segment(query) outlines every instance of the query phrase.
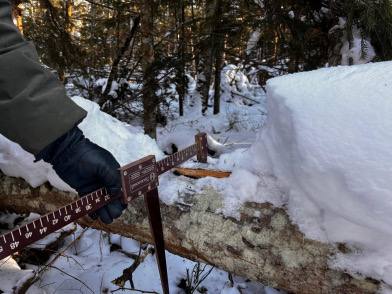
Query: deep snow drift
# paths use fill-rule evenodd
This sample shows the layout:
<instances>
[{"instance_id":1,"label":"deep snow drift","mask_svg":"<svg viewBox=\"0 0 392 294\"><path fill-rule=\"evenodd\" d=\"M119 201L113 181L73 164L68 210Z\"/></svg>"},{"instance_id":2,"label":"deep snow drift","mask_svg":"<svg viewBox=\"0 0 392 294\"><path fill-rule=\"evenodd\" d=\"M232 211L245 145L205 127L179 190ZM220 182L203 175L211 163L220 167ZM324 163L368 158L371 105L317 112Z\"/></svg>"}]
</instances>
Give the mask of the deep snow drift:
<instances>
[{"instance_id":1,"label":"deep snow drift","mask_svg":"<svg viewBox=\"0 0 392 294\"><path fill-rule=\"evenodd\" d=\"M267 87L267 103L268 117L264 128L260 131L254 144L248 149L238 149L233 152L221 155L219 159L209 159L211 168L226 169L233 171L231 178L219 179L205 178L194 183L196 190L202 190L205 185L210 185L221 192L225 199L225 206L221 212L238 218L240 205L245 201L270 202L278 206L286 206L292 219L308 237L327 242L344 242L350 246L353 253L339 256L330 262L354 273L359 272L392 284L392 254L389 249L392 244L392 183L391 179L392 165L392 61L356 66L343 66L284 76L269 80Z\"/></svg>"},{"instance_id":2,"label":"deep snow drift","mask_svg":"<svg viewBox=\"0 0 392 294\"><path fill-rule=\"evenodd\" d=\"M282 190L278 200L276 192L271 194L260 186L260 182L254 184L260 187L249 191L255 195L249 197L268 200L276 204L287 204L289 214L293 220L308 237L324 241L337 242L344 242L356 248L355 253L341 256L335 261L336 265L366 274L392 284L392 184L392 61L357 66L328 68L270 79L267 86L268 117L265 128L261 131L256 142L244 155L239 166L253 176L272 175L276 176ZM245 175L242 181L232 178L231 189L239 190L250 186L245 179L252 178Z\"/></svg>"}]
</instances>

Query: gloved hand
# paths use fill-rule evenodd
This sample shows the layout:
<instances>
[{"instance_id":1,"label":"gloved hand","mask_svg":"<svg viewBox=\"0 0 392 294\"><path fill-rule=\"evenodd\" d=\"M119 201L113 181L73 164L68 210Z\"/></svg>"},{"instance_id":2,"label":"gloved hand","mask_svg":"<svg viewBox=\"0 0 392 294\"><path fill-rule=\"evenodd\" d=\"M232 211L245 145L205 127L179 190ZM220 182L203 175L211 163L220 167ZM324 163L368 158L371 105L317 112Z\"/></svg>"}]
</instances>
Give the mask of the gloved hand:
<instances>
[{"instance_id":1,"label":"gloved hand","mask_svg":"<svg viewBox=\"0 0 392 294\"><path fill-rule=\"evenodd\" d=\"M80 196L90 193L104 186L111 196L117 196L121 191L121 181L119 168L120 166L111 153L88 140L78 128L75 127L48 146L36 156L37 160L42 159L52 164L54 169L59 176L63 180L78 192ZM118 199L89 215L94 219L98 217L105 223L108 224L121 215L126 206Z\"/></svg>"}]
</instances>

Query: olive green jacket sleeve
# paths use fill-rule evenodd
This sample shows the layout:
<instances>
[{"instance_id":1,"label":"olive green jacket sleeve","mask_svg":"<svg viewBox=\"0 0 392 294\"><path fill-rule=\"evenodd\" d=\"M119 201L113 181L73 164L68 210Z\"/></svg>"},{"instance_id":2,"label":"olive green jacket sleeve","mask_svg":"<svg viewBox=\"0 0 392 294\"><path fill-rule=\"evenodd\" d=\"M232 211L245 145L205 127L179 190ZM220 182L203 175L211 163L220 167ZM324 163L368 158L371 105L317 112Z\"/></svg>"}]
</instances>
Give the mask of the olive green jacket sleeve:
<instances>
[{"instance_id":1,"label":"olive green jacket sleeve","mask_svg":"<svg viewBox=\"0 0 392 294\"><path fill-rule=\"evenodd\" d=\"M6 0L0 0L0 133L11 140L19 144L26 150L35 154L76 125L86 116L86 112L67 97L63 86L52 73L40 64L34 45L24 39L12 22L10 3Z\"/></svg>"}]
</instances>

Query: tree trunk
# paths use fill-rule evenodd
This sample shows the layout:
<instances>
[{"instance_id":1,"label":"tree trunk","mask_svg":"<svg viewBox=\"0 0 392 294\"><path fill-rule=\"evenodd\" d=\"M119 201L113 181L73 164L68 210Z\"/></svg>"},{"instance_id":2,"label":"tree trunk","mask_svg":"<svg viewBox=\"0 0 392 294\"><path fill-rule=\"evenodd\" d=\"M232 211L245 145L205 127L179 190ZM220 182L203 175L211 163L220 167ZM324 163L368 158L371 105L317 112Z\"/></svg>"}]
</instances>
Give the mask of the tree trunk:
<instances>
[{"instance_id":1,"label":"tree trunk","mask_svg":"<svg viewBox=\"0 0 392 294\"><path fill-rule=\"evenodd\" d=\"M378 281L350 275L342 270L329 268L329 259L340 250L344 253L348 250L344 245L334 246L305 238L296 225L292 224L285 210L281 208L277 208L268 203L245 203L241 209L240 221L214 212L222 208L223 196L210 188L198 195L181 195L178 203L169 206L162 203L161 207L164 227L165 243L169 251L187 258L212 264L238 275L295 293L375 293L383 285ZM0 173L0 207L5 210L12 210L20 213L33 211L42 214L46 213L69 202L74 195L58 191L46 184L34 189L21 179L8 177ZM103 225L102 223L85 218L78 220L80 224L134 238L142 242L152 243L148 220L142 196L131 203L123 216L110 225Z\"/></svg>"},{"instance_id":2,"label":"tree trunk","mask_svg":"<svg viewBox=\"0 0 392 294\"><path fill-rule=\"evenodd\" d=\"M216 11L215 20L216 24L214 30L215 39L214 46L215 69L214 74L214 94L213 115L218 114L220 111L221 87L221 75L224 58L225 35L225 31L222 29L223 23L222 15L223 11L221 6L223 1L218 1L219 8Z\"/></svg>"},{"instance_id":3,"label":"tree trunk","mask_svg":"<svg viewBox=\"0 0 392 294\"><path fill-rule=\"evenodd\" d=\"M121 47L118 51L117 54L114 59L113 62L106 85L106 87L98 104L99 104L101 108L107 101L111 100L111 97L109 95L110 92L114 81L118 78L118 74L121 60L123 59L125 54L129 48L139 26L140 21L140 17L138 16L133 19L133 25L129 32L128 36L127 37Z\"/></svg>"},{"instance_id":4,"label":"tree trunk","mask_svg":"<svg viewBox=\"0 0 392 294\"><path fill-rule=\"evenodd\" d=\"M198 36L198 32L199 32L195 17L195 2L191 0L190 6L191 4L191 12L192 22L190 32L191 47L192 53L192 57L193 73L197 75L199 62L199 57L200 55L198 50L197 45L199 41Z\"/></svg>"},{"instance_id":5,"label":"tree trunk","mask_svg":"<svg viewBox=\"0 0 392 294\"><path fill-rule=\"evenodd\" d=\"M82 51L72 39L70 33L67 29L66 23L61 20L60 12L58 8L49 0L39 0L41 7L46 10L45 15L47 19L47 27L49 31L53 34L59 36L56 38L50 38L46 40L47 55L57 70L60 80L64 81L65 75L68 68L72 67L73 59L76 55L79 58L83 59ZM71 5L69 2L67 5Z\"/></svg>"},{"instance_id":6,"label":"tree trunk","mask_svg":"<svg viewBox=\"0 0 392 294\"><path fill-rule=\"evenodd\" d=\"M205 22L202 29L203 34L202 38L200 42L200 56L198 68L198 90L201 96L202 104L202 113L205 115L208 109L209 95L210 84L211 85L214 54L214 34L213 36L214 28L214 18L216 11L218 7L219 0L212 0L206 2L206 13Z\"/></svg>"},{"instance_id":7,"label":"tree trunk","mask_svg":"<svg viewBox=\"0 0 392 294\"><path fill-rule=\"evenodd\" d=\"M141 9L142 13L141 20L141 24L142 46L141 51L143 55L142 60L143 75L144 79L143 86L143 114L144 130L146 134L153 138L156 138L156 134L157 118L159 102L156 92L157 86L155 67L154 40L153 36L154 26L154 11L155 1L143 1Z\"/></svg>"},{"instance_id":8,"label":"tree trunk","mask_svg":"<svg viewBox=\"0 0 392 294\"><path fill-rule=\"evenodd\" d=\"M178 49L178 56L179 58L177 76L177 86L179 98L179 115L182 116L184 115L184 103L187 87L187 80L185 74L185 52L186 48L185 39L185 4L183 0L179 0L177 3L177 29L179 32L179 36L178 40L179 44Z\"/></svg>"},{"instance_id":9,"label":"tree trunk","mask_svg":"<svg viewBox=\"0 0 392 294\"><path fill-rule=\"evenodd\" d=\"M222 45L222 49L219 49L216 56L215 63L215 69L214 90L214 97L213 114L219 114L220 110L221 89L221 76L223 60L223 47Z\"/></svg>"}]
</instances>

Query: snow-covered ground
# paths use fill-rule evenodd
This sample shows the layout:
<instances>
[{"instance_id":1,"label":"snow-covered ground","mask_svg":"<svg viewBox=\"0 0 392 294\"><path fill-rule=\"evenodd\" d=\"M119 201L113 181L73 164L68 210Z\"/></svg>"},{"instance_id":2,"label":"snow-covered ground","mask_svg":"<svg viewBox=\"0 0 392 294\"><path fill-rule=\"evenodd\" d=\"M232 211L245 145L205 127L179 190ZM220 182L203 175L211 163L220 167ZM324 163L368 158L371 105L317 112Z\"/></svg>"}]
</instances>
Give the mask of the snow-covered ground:
<instances>
[{"instance_id":1,"label":"snow-covered ground","mask_svg":"<svg viewBox=\"0 0 392 294\"><path fill-rule=\"evenodd\" d=\"M88 115L79 126L87 138L110 151L122 165L126 164L146 155L153 154L160 158L164 156L162 150L171 152L171 143L181 148L193 143L196 131L205 131L223 142L238 143L243 145L227 144L222 150L226 153L239 146L249 146L255 139L255 133L265 122L265 95L260 86L251 84L239 69L230 65L222 73L222 114L215 116L211 115L201 116L200 98L195 91L195 81L190 79L190 94L186 99L185 118L176 117L166 127L158 129L158 143L144 135L140 125L131 126L123 123L100 111L97 104L77 96L72 98L76 103L88 111ZM120 288L111 282L121 275L123 270L130 266L133 261L125 253L138 254L140 244L136 241L115 235L110 235L91 229L85 231L78 227L76 232L65 240L59 251L65 250L60 257L54 254L51 258L56 260L42 272L43 265L39 267L27 264L23 270L10 258L0 261L0 291L13 292L12 288L21 286L25 280L35 276L38 271L40 277L28 293L74 293L75 291L83 293L104 293ZM47 181L61 190L73 190L55 174L50 165L43 162L33 162L34 158L19 146L0 135L0 169L6 174L23 178L35 187ZM228 273L218 269L213 269L206 279L199 286L201 292L204 287L210 293L235 294L240 293L275 293L275 290L239 277L233 277L234 285L229 282ZM162 292L155 257L149 254L134 273L133 280L136 288L140 290ZM185 279L187 268L191 273L196 263L167 252L170 285L172 293L183 293L179 286L181 279ZM165 174L160 178L160 198L167 203L175 203L178 192L189 187L189 180L185 181L171 174ZM56 232L32 247L43 247L58 237ZM0 222L10 223L10 229L17 215L0 215ZM121 250L110 251L112 244L118 245ZM3 282L3 277L8 279L7 283ZM139 293L133 290L126 293ZM28 219L38 216L32 214ZM189 162L190 166L198 163ZM210 158L211 163L217 160ZM212 267L207 266L205 272ZM127 282L126 287L131 287Z\"/></svg>"},{"instance_id":2,"label":"snow-covered ground","mask_svg":"<svg viewBox=\"0 0 392 294\"><path fill-rule=\"evenodd\" d=\"M1 280L0 289L6 293L12 293L12 288L21 286L27 279L39 277L32 288L27 292L31 294L40 293L109 293L119 288L119 286L111 282L121 276L124 270L130 267L135 260L128 255L139 255L140 245L137 241L116 235L104 233L93 229L83 229L78 226L76 231L65 239L63 247L58 251L62 254L54 254L45 266L26 265L26 269L21 270L14 260L10 258L1 261L0 274ZM234 277L234 285L230 284L227 273L207 265L201 275L202 276L212 269L211 273L199 284L198 289L208 289L208 293L240 293L237 289L241 289L242 293L264 293L264 287L260 284L251 282L239 277ZM161 287L155 256L149 253L148 247L141 249L141 255L144 259L133 273L133 281L135 289L160 293ZM184 293L179 287L181 280L187 277L187 269L192 272L197 263L166 252L169 275L169 285L172 293ZM272 289L268 288L267 293L279 293ZM139 293L141 292L128 290L124 293ZM130 288L129 281L124 286ZM113 244L118 246L113 248Z\"/></svg>"},{"instance_id":3,"label":"snow-covered ground","mask_svg":"<svg viewBox=\"0 0 392 294\"><path fill-rule=\"evenodd\" d=\"M47 293L109 293L121 287L112 282L123 274L123 270L129 268L136 259L131 256L138 256L140 249L143 260L133 273L132 278L135 289L161 293L161 288L159 274L155 256L149 253L149 246L143 247L137 241L114 234L109 234L92 229L83 229L77 225L76 231L65 239L62 247L43 265L38 266L25 263L23 271L18 264L11 257L0 261L0 290L6 293L12 293L24 284L28 279L35 278L37 282L26 292L30 294ZM205 267L200 276L206 275L211 269L211 273L196 287L202 292L202 289L208 289L208 293L215 293L230 294L245 293L249 294L258 293L279 294L273 289L264 287L260 284L252 282L240 277L233 276L234 285L230 283L228 273L208 265L201 264L201 268ZM182 281L187 279L187 269L191 274L197 263L166 252L169 275L169 285L172 293L184 293L183 289L179 287ZM123 290L118 293L141 293L138 291ZM40 240L41 245L48 243L54 239L50 237L49 240ZM123 287L130 288L129 281Z\"/></svg>"},{"instance_id":4,"label":"snow-covered ground","mask_svg":"<svg viewBox=\"0 0 392 294\"><path fill-rule=\"evenodd\" d=\"M167 125L158 129L158 143L161 148L166 151L171 152L170 146L173 142L177 147L182 148L193 143L195 132L206 132L221 142L234 145L238 144L249 145L255 140L257 131L263 126L266 118L265 97L265 93L259 85L251 84L241 69L233 65L227 65L222 72L222 79L221 86L222 90L220 115L212 115L212 109L210 108L205 116L201 114L201 100L196 90L196 81L189 77L190 81L188 85L189 96L185 99L185 112L184 117L175 116L173 120L169 121ZM211 89L209 97L213 98L213 92ZM211 98L210 105L214 104ZM176 109L176 104L171 108Z\"/></svg>"},{"instance_id":5,"label":"snow-covered ground","mask_svg":"<svg viewBox=\"0 0 392 294\"><path fill-rule=\"evenodd\" d=\"M267 107L265 107L265 96L260 88L249 83L244 75L235 66L227 66L223 74L223 84L222 111L220 115L201 115L200 106L194 83L190 82L190 94L187 98L184 118L175 117L165 128L159 128L157 143L142 134L140 126L133 127L119 122L100 112L95 104L78 97L72 99L89 111L89 117L80 126L89 138L111 151L122 164L151 153L161 157L162 151L171 152L173 143L180 149L192 143L194 134L198 131L205 131L221 142L229 144L219 146L222 152L218 158L209 158L209 163L203 167L232 170L232 177L225 179L184 180L169 173L161 176L160 193L161 199L167 203L175 203L179 191L190 187L197 191L210 184L224 195L225 203L221 213L237 217L239 208L244 201L269 202L286 208L291 218L308 237L326 242L344 242L352 252L331 259L331 265L381 280L392 286L392 254L389 249L392 244L392 183L391 179L392 146L392 61L363 65L326 68L315 71L284 76L269 80L267 87ZM102 238L101 233L90 230L84 242L94 247L103 242L102 253L85 245L80 245L92 259L87 266L104 278L95 281L88 273L83 274L79 266L59 259L60 264L96 287L101 284L113 290L110 280L130 263L117 251L109 252L109 238ZM0 138L0 168L7 174L24 177L34 186L47 179L57 186L64 186L47 165L40 163L33 164L31 156L4 138ZM223 272L217 271L211 275L211 293L237 293L235 288L225 289L227 280ZM179 275L193 263L169 254L169 266L174 276ZM69 286L58 271L50 269L41 282L49 284L58 279L57 287ZM106 260L116 274L106 273L102 260ZM158 274L154 273L155 280L147 279L152 287L159 286ZM151 267L146 263L144 273L156 272L151 259ZM250 293L262 293L262 288L249 288ZM25 174L26 168L38 175L32 178ZM189 161L186 166L197 166L201 164ZM148 276L141 272L139 278L141 282ZM268 119L263 126L268 109Z\"/></svg>"}]
</instances>

